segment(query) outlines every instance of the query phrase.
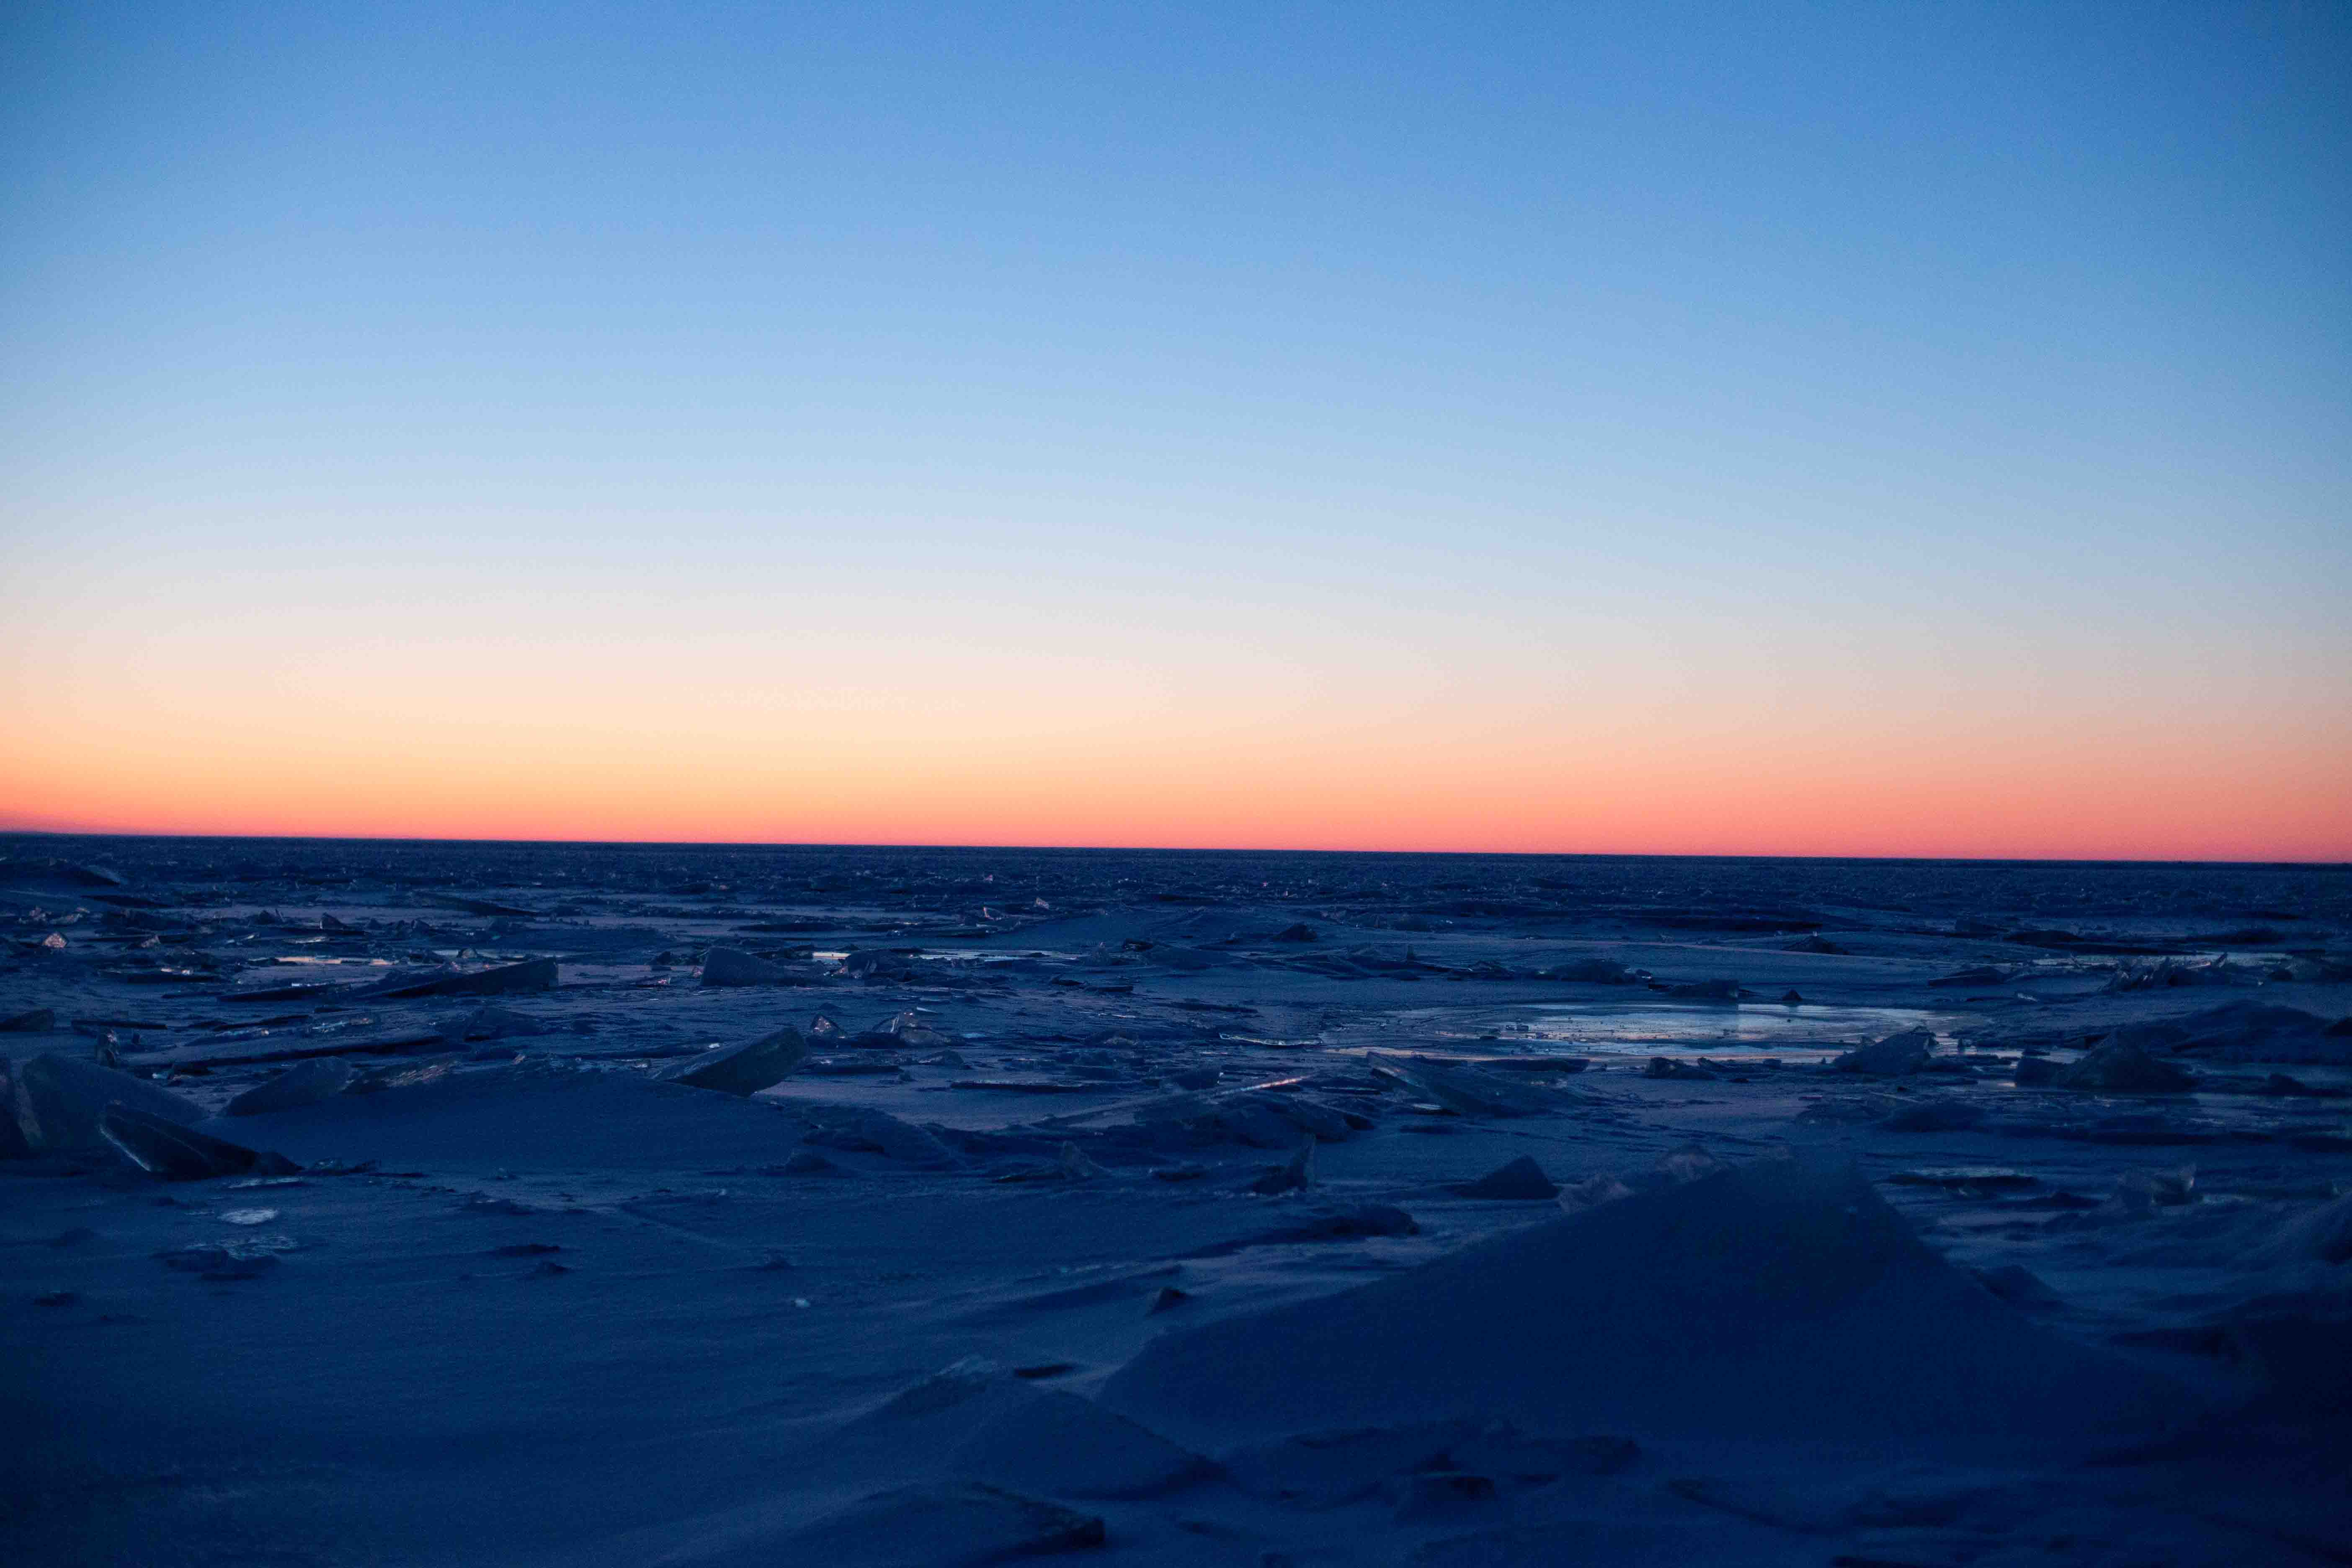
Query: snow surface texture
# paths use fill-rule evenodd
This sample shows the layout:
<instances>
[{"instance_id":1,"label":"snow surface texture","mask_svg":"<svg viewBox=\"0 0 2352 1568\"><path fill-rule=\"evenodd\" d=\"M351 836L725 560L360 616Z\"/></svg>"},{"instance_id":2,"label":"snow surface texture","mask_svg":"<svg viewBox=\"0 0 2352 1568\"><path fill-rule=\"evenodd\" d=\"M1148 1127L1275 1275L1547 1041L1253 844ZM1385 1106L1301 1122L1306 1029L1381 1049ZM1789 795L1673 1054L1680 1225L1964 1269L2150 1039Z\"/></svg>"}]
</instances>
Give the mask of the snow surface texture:
<instances>
[{"instance_id":1,"label":"snow surface texture","mask_svg":"<svg viewBox=\"0 0 2352 1568\"><path fill-rule=\"evenodd\" d=\"M0 856L0 1561L10 1563L928 1564L1045 1559L1150 1564L1890 1563L1944 1568L2342 1562L2351 1556L2352 1253L2352 879L2335 869L23 839Z\"/></svg>"},{"instance_id":2,"label":"snow surface texture","mask_svg":"<svg viewBox=\"0 0 2352 1568\"><path fill-rule=\"evenodd\" d=\"M1921 1244L1906 1222L1842 1159L1767 1159L1486 1242L1390 1280L1159 1339L1107 1385L1112 1406L1185 1430L1223 1433L1414 1420L1457 1413L1496 1413L1539 1429L1613 1430L1647 1437L1696 1436L1934 1444L2000 1436L2014 1441L2150 1433L2196 1408L2179 1385L2042 1329Z\"/></svg>"}]
</instances>

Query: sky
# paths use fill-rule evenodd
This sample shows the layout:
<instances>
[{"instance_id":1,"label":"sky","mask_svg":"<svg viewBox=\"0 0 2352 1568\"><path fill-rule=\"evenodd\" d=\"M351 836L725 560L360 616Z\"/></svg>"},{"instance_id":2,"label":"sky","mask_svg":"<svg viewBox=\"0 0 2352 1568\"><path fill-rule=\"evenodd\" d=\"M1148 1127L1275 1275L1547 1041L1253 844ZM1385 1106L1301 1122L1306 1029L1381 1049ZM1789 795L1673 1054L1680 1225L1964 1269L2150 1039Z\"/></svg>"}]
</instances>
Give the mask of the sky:
<instances>
[{"instance_id":1,"label":"sky","mask_svg":"<svg viewBox=\"0 0 2352 1568\"><path fill-rule=\"evenodd\" d=\"M26 4L0 23L0 828L408 837L2352 860L2352 8L2338 5L913 5Z\"/></svg>"}]
</instances>

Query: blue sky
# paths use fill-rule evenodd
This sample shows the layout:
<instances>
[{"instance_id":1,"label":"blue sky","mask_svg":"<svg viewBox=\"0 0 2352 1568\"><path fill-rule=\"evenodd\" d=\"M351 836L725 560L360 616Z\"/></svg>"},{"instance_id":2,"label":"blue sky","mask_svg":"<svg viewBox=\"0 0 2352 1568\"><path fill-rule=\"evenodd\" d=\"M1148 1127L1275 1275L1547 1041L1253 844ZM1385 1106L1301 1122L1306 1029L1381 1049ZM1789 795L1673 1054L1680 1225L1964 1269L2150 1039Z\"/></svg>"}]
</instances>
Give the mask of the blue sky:
<instances>
[{"instance_id":1,"label":"blue sky","mask_svg":"<svg viewBox=\"0 0 2352 1568\"><path fill-rule=\"evenodd\" d=\"M100 755L75 738L199 713L231 745L259 701L288 746L413 718L383 672L498 672L516 701L562 702L585 679L614 691L606 747L654 718L616 671L767 668L826 710L1033 718L1021 694L1070 680L1090 703L1148 687L1136 728L1093 742L1128 759L1219 714L1411 729L1445 712L1533 713L1560 757L1606 734L1672 755L1766 722L1864 741L1943 711L1947 749L2059 721L2131 731L2153 708L2187 715L2179 748L2347 756L2352 326L2352 12L2327 6L1032 7L139 5L12 8L0 245L0 451L13 497L0 523L0 718L52 745L53 763L7 781L21 816L55 815ZM740 678L709 721L766 699ZM812 743L862 745L863 731L829 721ZM1269 679L1314 700L1267 707Z\"/></svg>"}]
</instances>

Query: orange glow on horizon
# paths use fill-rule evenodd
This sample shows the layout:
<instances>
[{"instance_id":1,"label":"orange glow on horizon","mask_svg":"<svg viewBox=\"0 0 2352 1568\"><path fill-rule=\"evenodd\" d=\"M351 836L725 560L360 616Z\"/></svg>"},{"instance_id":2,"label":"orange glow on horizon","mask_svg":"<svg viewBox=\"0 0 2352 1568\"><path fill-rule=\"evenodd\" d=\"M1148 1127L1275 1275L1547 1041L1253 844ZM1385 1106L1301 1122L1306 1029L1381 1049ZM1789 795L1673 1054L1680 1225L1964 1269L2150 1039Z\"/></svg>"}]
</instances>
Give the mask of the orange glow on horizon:
<instances>
[{"instance_id":1,"label":"orange glow on horizon","mask_svg":"<svg viewBox=\"0 0 2352 1568\"><path fill-rule=\"evenodd\" d=\"M2343 781L2352 777L2352 753L2320 746L2186 757L2168 745L2018 745L2009 754L1689 742L1650 754L1518 742L1516 746L1334 744L1328 736L1311 748L1225 746L1105 757L962 758L897 750L808 757L508 753L339 755L290 749L194 758L123 747L0 760L0 827L23 831L625 842L786 843L2089 859L2352 861Z\"/></svg>"}]
</instances>

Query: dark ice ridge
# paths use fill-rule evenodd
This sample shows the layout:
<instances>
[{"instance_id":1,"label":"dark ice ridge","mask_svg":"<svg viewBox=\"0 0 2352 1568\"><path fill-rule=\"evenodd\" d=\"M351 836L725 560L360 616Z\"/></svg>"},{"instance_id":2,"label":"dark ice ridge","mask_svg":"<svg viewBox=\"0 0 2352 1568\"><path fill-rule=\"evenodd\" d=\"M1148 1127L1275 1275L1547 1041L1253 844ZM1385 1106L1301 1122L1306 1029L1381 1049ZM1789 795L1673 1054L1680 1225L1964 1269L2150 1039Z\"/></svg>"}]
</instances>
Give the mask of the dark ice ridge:
<instances>
[{"instance_id":1,"label":"dark ice ridge","mask_svg":"<svg viewBox=\"0 0 2352 1568\"><path fill-rule=\"evenodd\" d=\"M23 1343L0 1413L45 1440L0 1535L7 1561L236 1560L257 1538L291 1561L366 1536L399 1561L946 1562L1098 1551L1163 1562L2320 1562L2352 1555L2341 1496L2352 1331L2352 884L2345 868L16 839L1 860L0 1305Z\"/></svg>"}]
</instances>

